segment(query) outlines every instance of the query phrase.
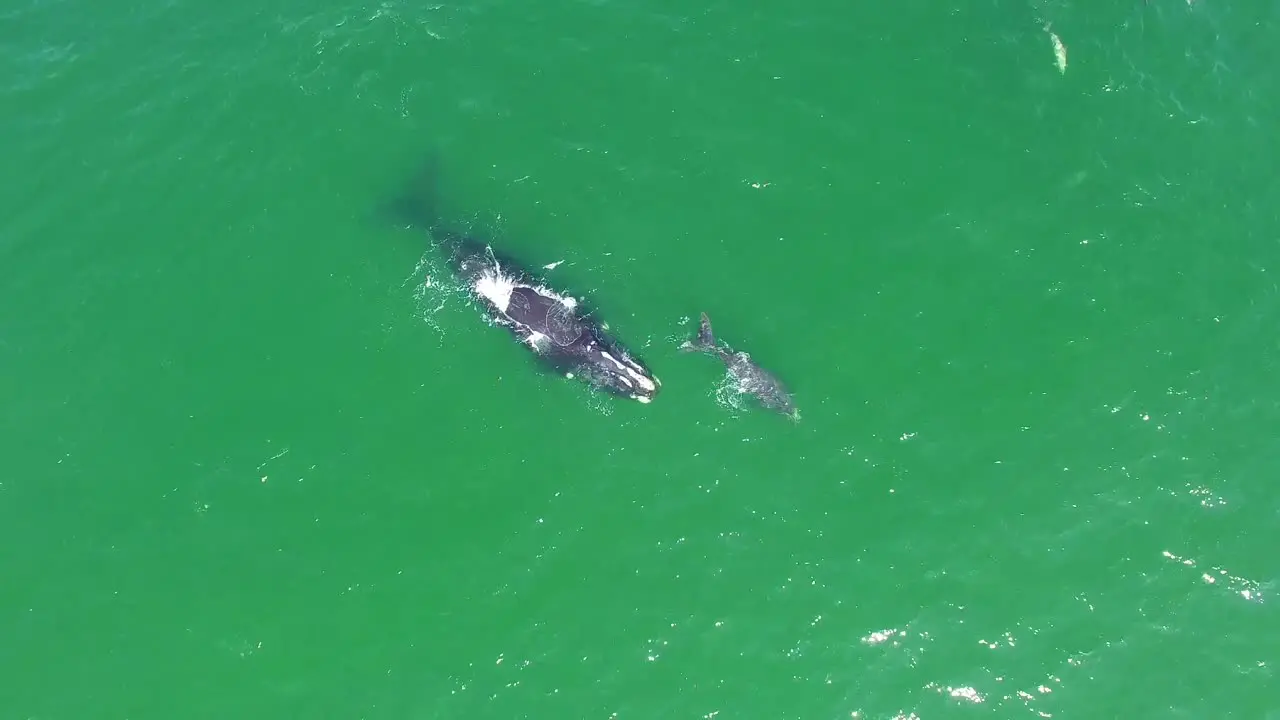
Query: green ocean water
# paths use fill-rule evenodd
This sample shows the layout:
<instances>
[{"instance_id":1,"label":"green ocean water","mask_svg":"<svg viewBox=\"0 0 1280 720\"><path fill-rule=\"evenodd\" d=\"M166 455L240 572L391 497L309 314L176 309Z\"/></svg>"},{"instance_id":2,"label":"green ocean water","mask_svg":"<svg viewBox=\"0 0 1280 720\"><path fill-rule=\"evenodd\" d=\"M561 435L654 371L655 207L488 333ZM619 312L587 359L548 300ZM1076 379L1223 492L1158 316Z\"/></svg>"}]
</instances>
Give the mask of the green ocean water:
<instances>
[{"instance_id":1,"label":"green ocean water","mask_svg":"<svg viewBox=\"0 0 1280 720\"><path fill-rule=\"evenodd\" d=\"M413 719L1280 718L1279 526L1280 214L1277 6L1255 0L744 5L600 0L525 4L84 2L16 0L0 8L0 549L0 718L19 720L254 718ZM525 351L439 283L441 267L425 235L382 212L431 150L439 153L445 212L536 266L563 261L547 278L592 302L664 383L649 406L598 397L576 383L536 372ZM723 366L676 350L705 310L721 335L782 377L796 393L800 423L723 403ZM1065 73L1055 65L1050 30L1068 47Z\"/></svg>"}]
</instances>

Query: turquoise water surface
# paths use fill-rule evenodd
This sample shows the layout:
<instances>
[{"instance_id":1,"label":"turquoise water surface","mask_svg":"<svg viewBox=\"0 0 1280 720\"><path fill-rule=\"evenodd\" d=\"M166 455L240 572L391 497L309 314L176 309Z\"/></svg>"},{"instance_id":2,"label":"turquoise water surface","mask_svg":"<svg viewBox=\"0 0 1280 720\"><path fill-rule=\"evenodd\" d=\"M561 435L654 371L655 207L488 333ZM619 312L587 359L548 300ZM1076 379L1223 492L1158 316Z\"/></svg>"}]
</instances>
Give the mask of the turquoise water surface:
<instances>
[{"instance_id":1,"label":"turquoise water surface","mask_svg":"<svg viewBox=\"0 0 1280 720\"><path fill-rule=\"evenodd\" d=\"M1276 178L1280 14L1266 2L1155 0L1091 5L1065 2L756 4L554 0L537 4L83 2L19 0L0 10L0 137L8 170L0 181L1 546L0 719L43 720L223 718L598 719L1280 718L1278 570L1280 372L1280 183ZM441 212L536 266L560 262L547 280L590 301L664 383L652 405L613 400L534 367L527 353L454 292L427 235L385 211L432 151L439 155ZM800 423L727 402L722 364L678 351L701 313L795 391Z\"/></svg>"}]
</instances>

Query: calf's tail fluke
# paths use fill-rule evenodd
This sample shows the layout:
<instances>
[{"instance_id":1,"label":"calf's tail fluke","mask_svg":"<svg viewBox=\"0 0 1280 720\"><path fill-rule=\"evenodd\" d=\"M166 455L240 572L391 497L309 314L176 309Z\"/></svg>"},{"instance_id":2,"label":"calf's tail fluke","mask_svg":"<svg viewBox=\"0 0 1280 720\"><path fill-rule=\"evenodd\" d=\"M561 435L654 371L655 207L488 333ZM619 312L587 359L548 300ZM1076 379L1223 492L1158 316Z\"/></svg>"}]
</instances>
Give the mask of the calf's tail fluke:
<instances>
[{"instance_id":1,"label":"calf's tail fluke","mask_svg":"<svg viewBox=\"0 0 1280 720\"><path fill-rule=\"evenodd\" d=\"M695 340L685 342L680 348L685 351L711 351L715 349L716 345L714 336L710 320L707 313L701 313L699 329Z\"/></svg>"}]
</instances>

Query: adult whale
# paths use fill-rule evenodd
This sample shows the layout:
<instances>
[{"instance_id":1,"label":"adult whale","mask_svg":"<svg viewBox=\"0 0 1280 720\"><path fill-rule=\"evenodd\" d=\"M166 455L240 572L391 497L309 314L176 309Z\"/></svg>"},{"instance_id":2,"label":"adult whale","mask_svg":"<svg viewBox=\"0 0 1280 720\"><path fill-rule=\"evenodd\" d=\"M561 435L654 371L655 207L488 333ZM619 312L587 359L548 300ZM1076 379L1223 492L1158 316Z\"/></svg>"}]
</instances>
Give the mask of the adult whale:
<instances>
[{"instance_id":1,"label":"adult whale","mask_svg":"<svg viewBox=\"0 0 1280 720\"><path fill-rule=\"evenodd\" d=\"M539 278L487 245L465 236L446 232L437 232L438 239L451 250L450 265L493 320L506 328L548 366L571 378L580 377L593 387L647 404L657 395L662 383L616 339L609 335L607 323L599 322L592 313L585 312L577 299L550 288Z\"/></svg>"},{"instance_id":2,"label":"adult whale","mask_svg":"<svg viewBox=\"0 0 1280 720\"><path fill-rule=\"evenodd\" d=\"M679 347L682 352L700 351L716 355L721 359L738 384L740 391L756 397L763 406L798 420L799 413L789 392L777 378L754 362L748 353L734 350L726 344L717 341L707 314L702 312L698 334L694 340L685 342Z\"/></svg>"},{"instance_id":3,"label":"adult whale","mask_svg":"<svg viewBox=\"0 0 1280 720\"><path fill-rule=\"evenodd\" d=\"M555 289L513 259L494 250L492 245L447 227L437 215L435 190L436 168L431 162L418 177L418 191L400 197L393 208L401 218L426 229L447 255L448 265L490 319L507 330L545 366L571 378L580 378L596 389L649 404L662 387L657 377L619 341L609 334L608 324L597 319L580 300Z\"/></svg>"}]
</instances>

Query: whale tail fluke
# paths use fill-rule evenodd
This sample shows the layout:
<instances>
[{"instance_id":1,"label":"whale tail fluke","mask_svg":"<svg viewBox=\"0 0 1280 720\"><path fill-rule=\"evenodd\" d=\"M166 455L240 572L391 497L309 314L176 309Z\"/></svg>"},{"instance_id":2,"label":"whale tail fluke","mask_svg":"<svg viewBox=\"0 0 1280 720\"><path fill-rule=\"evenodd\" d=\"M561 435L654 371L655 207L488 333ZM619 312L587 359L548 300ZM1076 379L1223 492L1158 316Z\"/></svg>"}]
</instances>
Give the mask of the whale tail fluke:
<instances>
[{"instance_id":1,"label":"whale tail fluke","mask_svg":"<svg viewBox=\"0 0 1280 720\"><path fill-rule=\"evenodd\" d=\"M438 150L430 149L417 163L416 167L403 182L399 192L382 203L378 209L382 216L399 225L435 233L441 226L440 169L440 155Z\"/></svg>"},{"instance_id":2,"label":"whale tail fluke","mask_svg":"<svg viewBox=\"0 0 1280 720\"><path fill-rule=\"evenodd\" d=\"M442 208L444 204L441 183L441 152L432 147L416 163L414 170L407 175L397 193L382 202L377 208L380 216L399 226L427 232L433 245L440 249L455 262L460 262L463 257L477 254L485 250L487 243L483 240L455 227L444 219Z\"/></svg>"},{"instance_id":3,"label":"whale tail fluke","mask_svg":"<svg viewBox=\"0 0 1280 720\"><path fill-rule=\"evenodd\" d=\"M705 352L714 351L716 347L716 343L710 320L707 313L701 313L699 329L696 338L691 341L686 341L680 348L684 352L701 351Z\"/></svg>"},{"instance_id":4,"label":"whale tail fluke","mask_svg":"<svg viewBox=\"0 0 1280 720\"><path fill-rule=\"evenodd\" d=\"M696 344L706 349L710 349L714 348L716 343L712 328L711 322L707 313L701 313L699 330L696 340Z\"/></svg>"}]
</instances>

